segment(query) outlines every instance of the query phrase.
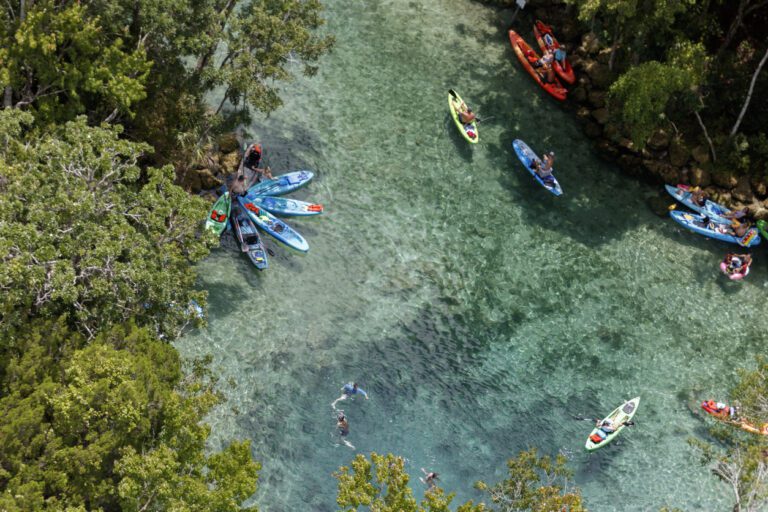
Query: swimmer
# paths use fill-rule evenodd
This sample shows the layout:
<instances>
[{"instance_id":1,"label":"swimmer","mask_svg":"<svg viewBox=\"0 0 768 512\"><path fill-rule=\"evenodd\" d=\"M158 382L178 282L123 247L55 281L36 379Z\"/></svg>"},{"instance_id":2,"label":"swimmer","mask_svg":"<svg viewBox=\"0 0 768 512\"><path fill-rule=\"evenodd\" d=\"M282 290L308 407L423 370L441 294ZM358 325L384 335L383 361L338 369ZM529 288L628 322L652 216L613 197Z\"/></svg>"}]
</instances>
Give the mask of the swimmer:
<instances>
[{"instance_id":1,"label":"swimmer","mask_svg":"<svg viewBox=\"0 0 768 512\"><path fill-rule=\"evenodd\" d=\"M361 388L359 388L357 383L350 382L344 385L341 389L342 395L334 401L331 405L335 410L336 402L344 400L349 396L358 394L362 394L366 400L369 398L366 392Z\"/></svg>"},{"instance_id":2,"label":"swimmer","mask_svg":"<svg viewBox=\"0 0 768 512\"><path fill-rule=\"evenodd\" d=\"M344 438L349 434L350 429L348 421L343 411L339 411L337 415L337 427L343 443L350 448L355 449L355 447Z\"/></svg>"},{"instance_id":3,"label":"swimmer","mask_svg":"<svg viewBox=\"0 0 768 512\"><path fill-rule=\"evenodd\" d=\"M421 469L425 476L425 478L419 478L421 482L428 486L428 489L433 489L436 485L435 480L439 479L438 478L438 474L435 472L428 472L422 467Z\"/></svg>"}]
</instances>

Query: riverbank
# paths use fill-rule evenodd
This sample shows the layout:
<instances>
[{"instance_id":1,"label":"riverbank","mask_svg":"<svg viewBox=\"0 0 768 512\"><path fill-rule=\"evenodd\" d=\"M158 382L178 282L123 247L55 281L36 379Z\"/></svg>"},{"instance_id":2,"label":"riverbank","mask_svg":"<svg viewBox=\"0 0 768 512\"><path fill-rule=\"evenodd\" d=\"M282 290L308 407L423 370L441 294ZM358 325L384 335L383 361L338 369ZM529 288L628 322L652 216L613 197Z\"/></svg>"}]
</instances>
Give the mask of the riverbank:
<instances>
[{"instance_id":1,"label":"riverbank","mask_svg":"<svg viewBox=\"0 0 768 512\"><path fill-rule=\"evenodd\" d=\"M768 176L738 175L715 164L707 141L691 115L691 126L677 126L670 121L668 127L656 130L643 148L637 148L630 138L628 131L614 117L608 99L608 90L619 74L610 67L611 47L593 32L584 32L583 25L576 20L572 10L559 3L520 12L515 24L529 41L533 42L532 29L526 27L536 19L541 19L552 25L556 36L567 48L570 61L577 74L577 83L571 88L564 106L578 118L584 132L593 142L594 147L603 158L616 165L628 175L654 185L683 183L701 187L714 200L734 209L747 207L755 220L768 220ZM651 209L666 216L666 206L670 200L660 191L660 200L650 201Z\"/></svg>"}]
</instances>

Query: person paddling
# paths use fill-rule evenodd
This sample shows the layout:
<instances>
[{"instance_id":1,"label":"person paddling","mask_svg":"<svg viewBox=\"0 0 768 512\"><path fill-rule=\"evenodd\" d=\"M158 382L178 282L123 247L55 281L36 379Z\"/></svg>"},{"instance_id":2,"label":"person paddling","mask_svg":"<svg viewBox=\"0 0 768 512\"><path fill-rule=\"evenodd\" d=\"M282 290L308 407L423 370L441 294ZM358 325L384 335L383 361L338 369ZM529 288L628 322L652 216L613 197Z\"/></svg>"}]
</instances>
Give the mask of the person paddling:
<instances>
[{"instance_id":1,"label":"person paddling","mask_svg":"<svg viewBox=\"0 0 768 512\"><path fill-rule=\"evenodd\" d=\"M553 150L544 155L543 160L535 160L531 163L533 168L537 174L543 181L552 180L553 178L553 166L555 154Z\"/></svg>"}]
</instances>

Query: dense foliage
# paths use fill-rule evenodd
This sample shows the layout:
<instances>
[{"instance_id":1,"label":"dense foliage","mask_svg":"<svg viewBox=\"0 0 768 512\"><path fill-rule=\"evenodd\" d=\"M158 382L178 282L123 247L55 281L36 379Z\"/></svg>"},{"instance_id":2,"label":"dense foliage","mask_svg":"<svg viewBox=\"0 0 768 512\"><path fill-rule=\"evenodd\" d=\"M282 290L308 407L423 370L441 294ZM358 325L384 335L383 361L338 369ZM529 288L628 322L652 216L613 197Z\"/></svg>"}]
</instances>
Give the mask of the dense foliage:
<instances>
[{"instance_id":1,"label":"dense foliage","mask_svg":"<svg viewBox=\"0 0 768 512\"><path fill-rule=\"evenodd\" d=\"M161 162L179 158L179 150L199 145L215 127L241 120L249 114L248 107L268 113L282 104L277 92L277 83L292 79L291 62L301 63L303 72L313 74L317 69L311 64L332 46L333 38L315 33L323 23L319 0L142 0L28 1L4 3L0 10L0 83L5 91L5 106L27 107L42 122L70 120L82 112L93 122L121 122L132 138L152 143ZM207 106L208 92L224 91L219 104L212 112ZM235 108L226 111L227 103Z\"/></svg>"},{"instance_id":2,"label":"dense foliage","mask_svg":"<svg viewBox=\"0 0 768 512\"><path fill-rule=\"evenodd\" d=\"M221 453L205 455L205 444L210 429L199 421L219 401L214 381L200 368L183 377L177 352L169 344L157 340L149 331L130 324L101 331L92 341L70 330L64 318L56 320L37 320L28 324L24 334L17 337L13 349L6 356L6 371L2 383L0 434L4 440L0 445L0 509L10 511L71 510L240 510L238 504L254 493L258 465L251 460L249 443L234 443Z\"/></svg>"},{"instance_id":3,"label":"dense foliage","mask_svg":"<svg viewBox=\"0 0 768 512\"><path fill-rule=\"evenodd\" d=\"M7 138L1 147L3 208L0 212L0 253L4 263L0 269L0 309L5 329L17 329L30 317L66 317L72 327L93 336L100 329L133 318L141 325L152 324L160 334L174 333L186 321L194 318L195 310L188 306L192 300L204 303L201 294L193 291L194 273L189 272L189 266L207 254L209 239L196 236L206 206L200 198L189 195L173 184L174 176L171 168L140 168L137 162L148 146L119 139L119 128L90 128L82 117L40 135L30 129L31 115L13 109L0 111L0 123Z\"/></svg>"},{"instance_id":4,"label":"dense foliage","mask_svg":"<svg viewBox=\"0 0 768 512\"><path fill-rule=\"evenodd\" d=\"M536 449L529 449L508 461L508 478L492 486L479 481L475 486L489 495L492 504L467 502L458 506L455 512L587 512L582 503L579 489L571 486L570 479L572 475L566 467L566 458L559 454L555 459L545 456L538 456ZM350 466L341 467L335 475L338 481L337 503L345 511L367 510L381 512L447 512L455 494L447 494L437 485L426 490L422 501L418 504L409 485L410 476L406 473L404 458L390 454L384 455L372 453L369 461L364 455L358 454Z\"/></svg>"}]
</instances>

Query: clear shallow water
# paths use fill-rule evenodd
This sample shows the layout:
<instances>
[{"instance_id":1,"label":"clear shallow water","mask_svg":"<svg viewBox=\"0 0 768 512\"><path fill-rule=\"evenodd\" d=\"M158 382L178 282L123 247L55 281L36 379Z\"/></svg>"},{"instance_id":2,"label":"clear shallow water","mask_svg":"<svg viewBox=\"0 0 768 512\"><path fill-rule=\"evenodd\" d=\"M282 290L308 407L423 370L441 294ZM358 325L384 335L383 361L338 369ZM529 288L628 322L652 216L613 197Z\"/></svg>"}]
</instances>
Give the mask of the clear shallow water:
<instances>
[{"instance_id":1,"label":"clear shallow water","mask_svg":"<svg viewBox=\"0 0 768 512\"><path fill-rule=\"evenodd\" d=\"M701 398L722 395L735 378L734 367L747 364L763 343L768 321L763 308L768 275L761 257L745 283L729 283L718 275L717 262L730 247L696 236L649 212L644 200L658 191L626 179L594 156L572 117L542 93L516 63L505 33L511 14L460 0L350 2L328 1L329 30L339 38L335 52L323 59L320 75L285 86L286 107L250 128L266 146L266 158L275 171L305 168L317 170L317 180L293 195L325 204L327 213L315 219L288 220L309 240L311 251L304 257L272 243L271 269L260 274L237 251L218 250L200 267L201 286L209 291L209 328L188 334L176 344L185 357L213 353L215 369L237 383L225 405L210 414L214 445L248 437L264 467L255 501L266 511L335 511L335 470L359 453L392 451L405 457L419 493L419 466L440 472L444 488L458 492L457 501L478 497L471 484L479 478L492 483L505 475L505 459L532 445L547 453L567 452L590 511L652 511L669 504L689 511L724 509L725 492L699 463L685 439L706 434L706 422L691 410ZM604 416L625 398L642 396L634 430L626 431L617 442L589 456L582 450L591 425L572 416ZM538 151L553 148L564 196L557 199L538 186L519 164L510 146L518 136ZM453 86L486 120L480 127L481 144L470 149L456 130L447 112L447 89ZM339 443L331 404L347 380L357 380L372 398L339 403L350 419L353 450ZM516 23L525 37L530 36L526 17Z\"/></svg>"}]
</instances>

